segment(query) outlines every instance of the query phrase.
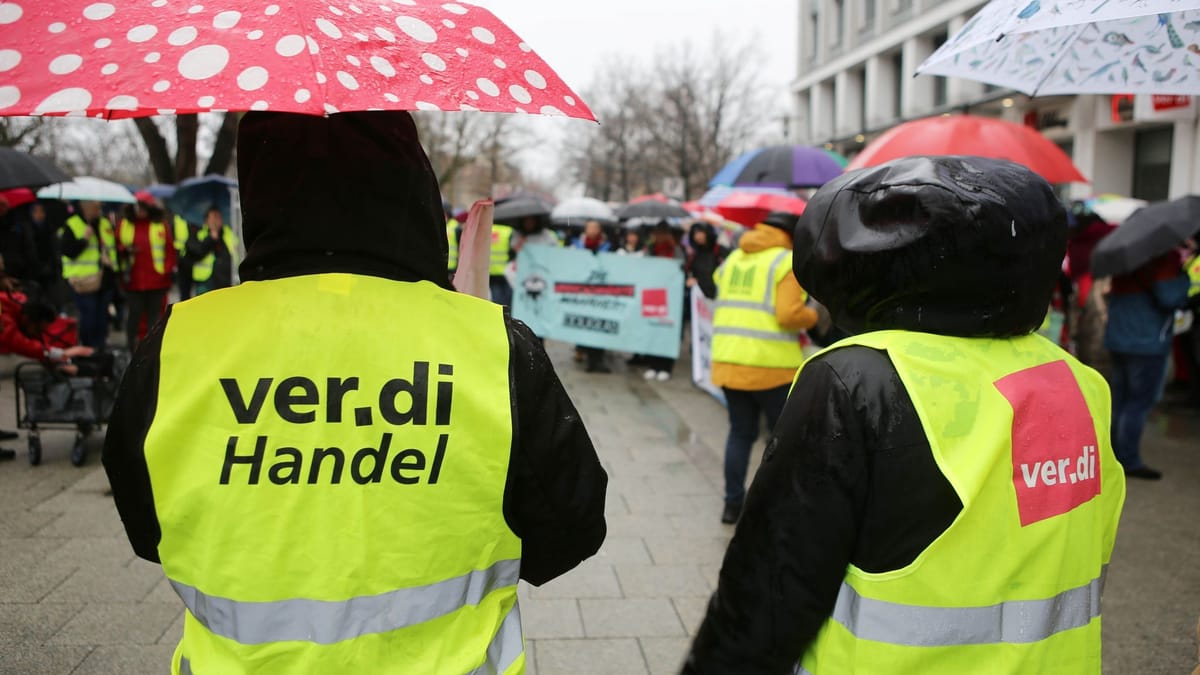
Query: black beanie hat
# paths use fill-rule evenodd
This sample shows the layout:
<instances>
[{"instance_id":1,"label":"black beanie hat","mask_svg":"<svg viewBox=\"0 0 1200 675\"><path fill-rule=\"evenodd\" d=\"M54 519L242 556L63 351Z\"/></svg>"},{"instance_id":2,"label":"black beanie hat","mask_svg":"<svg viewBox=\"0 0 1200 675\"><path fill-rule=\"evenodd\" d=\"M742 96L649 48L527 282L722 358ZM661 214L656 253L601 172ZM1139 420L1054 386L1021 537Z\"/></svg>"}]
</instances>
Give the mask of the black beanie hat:
<instances>
[{"instance_id":1,"label":"black beanie hat","mask_svg":"<svg viewBox=\"0 0 1200 675\"><path fill-rule=\"evenodd\" d=\"M1030 333L1042 324L1060 273L1066 245L1066 212L1048 183L1029 169L1009 161L965 156L908 157L846 174L820 188L809 201L794 234L794 271L801 285L829 309L838 326L855 333L885 329L899 329L969 337L1004 337Z\"/></svg>"},{"instance_id":2,"label":"black beanie hat","mask_svg":"<svg viewBox=\"0 0 1200 675\"><path fill-rule=\"evenodd\" d=\"M248 112L239 123L238 166L246 259L239 268L242 280L258 280L320 272L359 273L405 281L429 280L448 288L445 218L436 176L420 144L412 117L405 111L344 112L326 117L290 113Z\"/></svg>"}]
</instances>

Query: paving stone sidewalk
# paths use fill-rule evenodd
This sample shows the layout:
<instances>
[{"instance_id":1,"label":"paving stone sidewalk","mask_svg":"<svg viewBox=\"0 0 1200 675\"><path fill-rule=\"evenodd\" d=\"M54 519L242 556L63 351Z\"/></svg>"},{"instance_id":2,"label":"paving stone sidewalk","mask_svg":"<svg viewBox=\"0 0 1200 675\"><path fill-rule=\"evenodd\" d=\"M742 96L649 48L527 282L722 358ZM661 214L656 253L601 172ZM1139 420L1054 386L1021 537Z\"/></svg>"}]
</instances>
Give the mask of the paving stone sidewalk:
<instances>
[{"instance_id":1,"label":"paving stone sidewalk","mask_svg":"<svg viewBox=\"0 0 1200 675\"><path fill-rule=\"evenodd\" d=\"M610 478L607 507L609 535L600 553L566 575L539 588L520 586L530 670L541 675L675 673L700 620L732 529L718 523L721 504L721 452L727 427L724 409L689 383L684 359L669 383L645 383L638 372L588 376L573 362L567 345L548 343L558 371L584 417ZM24 439L7 445L21 451L17 461L0 464L0 675L119 674L163 673L182 630L182 609L157 567L135 558L126 541L98 462L100 437L93 438L91 463L79 470L68 463L70 432L45 432L45 465L31 469L24 458ZM1105 673L1182 673L1195 665L1195 622L1200 610L1200 443L1200 418L1158 416L1148 433L1147 459L1168 472L1162 484L1132 484L1105 597ZM0 383L0 428L14 428L11 380Z\"/></svg>"}]
</instances>

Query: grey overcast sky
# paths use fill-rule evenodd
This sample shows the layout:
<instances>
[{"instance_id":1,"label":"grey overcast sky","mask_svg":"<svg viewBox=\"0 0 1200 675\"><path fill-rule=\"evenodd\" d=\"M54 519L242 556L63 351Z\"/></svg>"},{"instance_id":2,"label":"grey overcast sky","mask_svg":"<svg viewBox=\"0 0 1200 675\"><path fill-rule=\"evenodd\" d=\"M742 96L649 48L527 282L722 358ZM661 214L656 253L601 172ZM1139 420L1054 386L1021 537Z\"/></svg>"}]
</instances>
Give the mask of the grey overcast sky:
<instances>
[{"instance_id":1,"label":"grey overcast sky","mask_svg":"<svg viewBox=\"0 0 1200 675\"><path fill-rule=\"evenodd\" d=\"M779 101L786 102L787 83L795 77L797 30L797 3L793 0L604 0L585 2L579 0L468 0L493 12L538 52L576 92L586 90L597 67L611 54L622 54L640 63L650 63L659 51L689 39L700 46L718 31L738 42L757 40L762 47L761 79L777 96ZM518 159L534 176L544 177L555 172L554 139L587 122L533 116L529 121L531 128L546 135L547 142L540 149L525 153Z\"/></svg>"}]
</instances>

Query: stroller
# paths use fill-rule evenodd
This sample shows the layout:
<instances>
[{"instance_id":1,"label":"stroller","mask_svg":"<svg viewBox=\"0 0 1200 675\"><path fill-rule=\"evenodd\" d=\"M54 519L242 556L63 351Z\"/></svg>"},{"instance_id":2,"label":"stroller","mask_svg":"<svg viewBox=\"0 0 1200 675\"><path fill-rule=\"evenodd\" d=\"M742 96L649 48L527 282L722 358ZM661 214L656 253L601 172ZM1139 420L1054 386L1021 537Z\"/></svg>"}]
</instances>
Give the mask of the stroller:
<instances>
[{"instance_id":1,"label":"stroller","mask_svg":"<svg viewBox=\"0 0 1200 675\"><path fill-rule=\"evenodd\" d=\"M81 466L87 461L87 439L92 432L108 422L121 378L130 361L130 353L126 350L116 349L75 360L80 371L72 376L39 362L28 362L18 365L14 374L17 426L28 431L28 458L31 465L39 465L42 459L42 444L39 431L48 428L74 428L76 432L70 458L72 465ZM73 336L63 335L63 343L73 342Z\"/></svg>"}]
</instances>

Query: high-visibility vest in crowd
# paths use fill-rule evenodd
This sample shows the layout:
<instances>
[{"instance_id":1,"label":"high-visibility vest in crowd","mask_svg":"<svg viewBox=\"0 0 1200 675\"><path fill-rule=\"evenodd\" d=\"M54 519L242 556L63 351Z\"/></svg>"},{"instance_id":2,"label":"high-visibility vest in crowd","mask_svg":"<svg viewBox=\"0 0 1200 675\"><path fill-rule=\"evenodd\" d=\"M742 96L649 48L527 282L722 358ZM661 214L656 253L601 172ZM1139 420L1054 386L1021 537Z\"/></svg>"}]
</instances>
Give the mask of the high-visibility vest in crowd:
<instances>
[{"instance_id":1,"label":"high-visibility vest in crowd","mask_svg":"<svg viewBox=\"0 0 1200 675\"><path fill-rule=\"evenodd\" d=\"M503 275L509 259L513 229L507 225L492 224L489 275L494 276Z\"/></svg>"},{"instance_id":2,"label":"high-visibility vest in crowd","mask_svg":"<svg viewBox=\"0 0 1200 675\"><path fill-rule=\"evenodd\" d=\"M459 247L457 230L459 226L458 220L451 218L446 222L446 232L448 243L448 270L456 270L458 263L458 257Z\"/></svg>"},{"instance_id":3,"label":"high-visibility vest in crowd","mask_svg":"<svg viewBox=\"0 0 1200 675\"><path fill-rule=\"evenodd\" d=\"M1194 297L1200 294L1200 253L1189 261L1186 268L1190 280L1189 297Z\"/></svg>"},{"instance_id":4,"label":"high-visibility vest in crowd","mask_svg":"<svg viewBox=\"0 0 1200 675\"><path fill-rule=\"evenodd\" d=\"M149 234L153 266L157 273L165 275L166 241L167 235L165 223L157 222L151 222ZM118 235L122 247L128 248L134 245L135 235L135 225L128 220L122 220L119 226Z\"/></svg>"},{"instance_id":5,"label":"high-visibility vest in crowd","mask_svg":"<svg viewBox=\"0 0 1200 675\"><path fill-rule=\"evenodd\" d=\"M189 226L185 219L175 214L173 222L173 236L174 246L181 256L185 251L187 242L189 237Z\"/></svg>"},{"instance_id":6,"label":"high-visibility vest in crowd","mask_svg":"<svg viewBox=\"0 0 1200 675\"><path fill-rule=\"evenodd\" d=\"M1124 474L1110 447L1110 394L1102 377L1038 334L1009 339L960 338L901 331L883 331L847 338L830 349L859 345L886 351L917 411L938 466L963 503L960 515L913 563L901 569L875 573L849 566L832 613L803 657L798 672L814 675L853 673L1101 673L1100 596L1124 497Z\"/></svg>"},{"instance_id":7,"label":"high-visibility vest in crowd","mask_svg":"<svg viewBox=\"0 0 1200 675\"><path fill-rule=\"evenodd\" d=\"M100 217L98 230L91 237L86 234L87 223L78 215L72 215L66 223L73 235L78 239L87 241L87 247L75 258L62 256L62 274L65 279L79 278L101 272L102 248L113 269L120 269L116 250L116 239L110 220Z\"/></svg>"},{"instance_id":8,"label":"high-visibility vest in crowd","mask_svg":"<svg viewBox=\"0 0 1200 675\"><path fill-rule=\"evenodd\" d=\"M783 328L777 321L775 305L778 284L792 271L792 251L783 247L773 247L751 253L739 249L734 251L714 273L713 278L719 290L713 322L712 361L758 367L797 368L803 360L798 331Z\"/></svg>"},{"instance_id":9,"label":"high-visibility vest in crowd","mask_svg":"<svg viewBox=\"0 0 1200 675\"><path fill-rule=\"evenodd\" d=\"M194 262L192 272L194 282L201 283L208 281L212 276L216 258L215 252L210 254ZM231 264L236 267L238 263L237 256L237 238L232 229L229 225L223 225L222 232L222 239L231 257ZM210 236L208 227L204 226L196 233L197 241L207 240Z\"/></svg>"},{"instance_id":10,"label":"high-visibility vest in crowd","mask_svg":"<svg viewBox=\"0 0 1200 675\"><path fill-rule=\"evenodd\" d=\"M158 551L164 573L186 606L182 640L175 653L172 673L274 673L303 674L524 672L524 654L517 590L522 545L506 523L502 505L512 441L508 337L501 307L424 282L408 283L351 274L319 274L240 284L174 306L162 340L156 412L143 444L161 535ZM246 335L246 326L270 326L271 340ZM401 306L412 321L379 323ZM343 334L356 335L352 349L338 341Z\"/></svg>"}]
</instances>

